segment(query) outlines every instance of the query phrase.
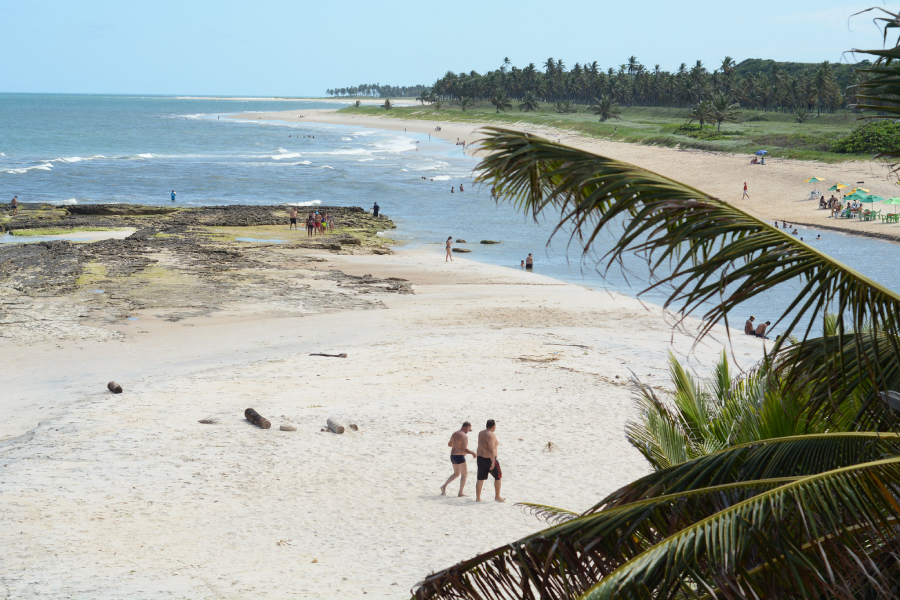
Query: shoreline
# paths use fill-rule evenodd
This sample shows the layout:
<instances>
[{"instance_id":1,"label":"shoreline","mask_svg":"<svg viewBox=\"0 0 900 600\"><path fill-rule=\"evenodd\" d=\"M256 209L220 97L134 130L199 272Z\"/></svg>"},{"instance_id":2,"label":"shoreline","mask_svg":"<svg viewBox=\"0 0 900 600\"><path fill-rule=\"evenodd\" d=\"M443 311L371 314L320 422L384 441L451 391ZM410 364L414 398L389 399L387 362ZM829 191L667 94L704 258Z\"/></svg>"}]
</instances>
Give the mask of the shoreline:
<instances>
[{"instance_id":1,"label":"shoreline","mask_svg":"<svg viewBox=\"0 0 900 600\"><path fill-rule=\"evenodd\" d=\"M331 598L342 591L400 598L426 574L545 527L512 505L523 500L581 510L650 469L624 438L623 426L635 414L629 378L637 374L648 386L669 387L668 352L688 353L693 339L672 330L659 308L620 294L599 292L544 276L458 257L445 263L442 248L396 249L387 254L286 244L237 242L235 229L211 224L210 238L194 239L172 228L141 237L78 246L94 254L86 281L79 278L74 292L0 298L0 312L19 311L13 322L22 322L31 310L37 319L16 338L0 337L0 349L19 366L6 377L2 405L9 417L0 426L4 468L0 496L20 500L0 505L0 517L19 526L0 531L6 560L0 576L8 593L18 598L61 596L120 598L225 596ZM466 498L438 495L449 473L446 440L464 419L480 426L488 418L497 419L506 503L474 503L474 472L469 475ZM763 356L764 342L735 335L731 349L744 369ZM692 366L707 371L723 347L710 338L692 354ZM321 430L331 415L359 424L359 431L338 436ZM250 425L242 415L251 406L273 422L267 431ZM255 237L295 235L283 226L250 225ZM69 330L47 328L70 307ZM125 387L120 396L105 390L110 379ZM346 360L311 354L347 352ZM240 211L260 215L261 207L242 207Z\"/></svg>"},{"instance_id":2,"label":"shoreline","mask_svg":"<svg viewBox=\"0 0 900 600\"><path fill-rule=\"evenodd\" d=\"M557 140L561 143L620 160L661 174L726 200L734 206L764 220L787 220L789 224L837 231L900 243L900 224L828 218L829 210L819 210L815 201L805 200L813 186L801 182L813 175L825 178L824 189L839 181L855 186L859 182L874 193L887 198L900 194L900 188L888 180L889 166L876 161L849 161L845 163L829 164L811 161L775 160L764 166L748 165L748 159L742 155L656 147L586 137L566 131L528 125L520 128L524 131ZM467 123L417 120L342 113L335 109L311 109L307 110L236 114L225 118L241 119L250 114L257 120L301 122L356 126L427 134L452 142L457 138L467 141L466 153L471 156L477 155L478 129L492 123ZM748 183L750 200L741 200L743 181ZM880 210L885 213L892 211L886 206ZM443 129L439 132L433 130L438 124ZM827 198L833 193L825 192Z\"/></svg>"}]
</instances>

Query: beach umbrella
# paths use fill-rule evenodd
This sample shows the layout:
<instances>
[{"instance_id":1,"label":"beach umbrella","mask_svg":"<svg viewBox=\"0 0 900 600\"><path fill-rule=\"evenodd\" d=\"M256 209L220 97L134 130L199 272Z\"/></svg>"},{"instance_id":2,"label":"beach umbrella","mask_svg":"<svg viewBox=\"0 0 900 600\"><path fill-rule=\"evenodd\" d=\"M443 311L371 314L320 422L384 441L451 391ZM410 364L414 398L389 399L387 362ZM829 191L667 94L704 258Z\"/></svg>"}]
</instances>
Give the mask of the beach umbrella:
<instances>
[{"instance_id":1,"label":"beach umbrella","mask_svg":"<svg viewBox=\"0 0 900 600\"><path fill-rule=\"evenodd\" d=\"M868 195L860 199L860 202L865 203L885 202L885 200L883 197L872 194L873 195Z\"/></svg>"},{"instance_id":2,"label":"beach umbrella","mask_svg":"<svg viewBox=\"0 0 900 600\"><path fill-rule=\"evenodd\" d=\"M765 150L758 150L755 154L760 156L765 154L768 152Z\"/></svg>"},{"instance_id":3,"label":"beach umbrella","mask_svg":"<svg viewBox=\"0 0 900 600\"><path fill-rule=\"evenodd\" d=\"M900 197L894 197L884 201L884 204L889 205L900 205Z\"/></svg>"},{"instance_id":4,"label":"beach umbrella","mask_svg":"<svg viewBox=\"0 0 900 600\"><path fill-rule=\"evenodd\" d=\"M825 181L824 179L813 176L802 182L807 183L815 183L823 181Z\"/></svg>"},{"instance_id":5,"label":"beach umbrella","mask_svg":"<svg viewBox=\"0 0 900 600\"><path fill-rule=\"evenodd\" d=\"M842 199L845 201L862 200L867 195L861 192L856 192L847 195Z\"/></svg>"},{"instance_id":6,"label":"beach umbrella","mask_svg":"<svg viewBox=\"0 0 900 600\"><path fill-rule=\"evenodd\" d=\"M841 191L839 190L845 189L849 187L849 185L844 184L840 183L836 183L836 184L827 190L828 191Z\"/></svg>"},{"instance_id":7,"label":"beach umbrella","mask_svg":"<svg viewBox=\"0 0 900 600\"><path fill-rule=\"evenodd\" d=\"M871 191L870 190L858 187L856 187L849 192L850 195L859 191L864 192L867 194Z\"/></svg>"}]
</instances>

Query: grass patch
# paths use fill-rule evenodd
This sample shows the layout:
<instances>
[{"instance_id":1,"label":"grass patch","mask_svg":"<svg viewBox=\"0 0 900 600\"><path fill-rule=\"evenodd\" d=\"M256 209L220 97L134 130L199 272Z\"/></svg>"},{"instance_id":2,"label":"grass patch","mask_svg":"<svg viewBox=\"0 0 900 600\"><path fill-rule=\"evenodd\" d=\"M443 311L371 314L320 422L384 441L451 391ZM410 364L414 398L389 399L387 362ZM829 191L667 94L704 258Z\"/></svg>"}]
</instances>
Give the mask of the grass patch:
<instances>
[{"instance_id":1,"label":"grass patch","mask_svg":"<svg viewBox=\"0 0 900 600\"><path fill-rule=\"evenodd\" d=\"M90 286L92 287L97 284L98 281L105 279L108 277L106 266L98 262L91 262L83 265L81 274L76 281L76 285L80 287Z\"/></svg>"},{"instance_id":2,"label":"grass patch","mask_svg":"<svg viewBox=\"0 0 900 600\"><path fill-rule=\"evenodd\" d=\"M871 154L861 153L847 154L831 151L834 144L850 134L859 123L855 114L843 110L833 114L812 115L805 123L797 123L795 114L749 110L740 110L741 122L721 125L721 132L709 124L701 131L697 122L687 125L689 110L680 108L640 107L622 107L621 119L602 123L582 105L577 106L578 113L558 114L551 104L542 104L542 111L526 113L516 110L498 114L488 102L480 102L462 111L459 106L444 104L439 111L430 106L396 107L390 110L372 106L350 107L340 110L347 113L400 119L489 124L503 126L537 125L559 129L584 136L625 142L750 155L760 149L768 150L767 158L783 158L832 162L871 159Z\"/></svg>"}]
</instances>

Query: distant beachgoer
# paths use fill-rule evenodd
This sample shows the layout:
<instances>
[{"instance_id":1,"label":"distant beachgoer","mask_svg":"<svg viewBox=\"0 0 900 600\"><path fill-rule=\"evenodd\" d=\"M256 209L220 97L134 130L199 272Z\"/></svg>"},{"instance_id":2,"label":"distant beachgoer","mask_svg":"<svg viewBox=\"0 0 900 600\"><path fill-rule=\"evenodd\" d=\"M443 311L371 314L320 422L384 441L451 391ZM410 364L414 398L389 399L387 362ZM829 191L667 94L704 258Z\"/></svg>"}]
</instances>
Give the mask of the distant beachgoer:
<instances>
[{"instance_id":1,"label":"distant beachgoer","mask_svg":"<svg viewBox=\"0 0 900 600\"><path fill-rule=\"evenodd\" d=\"M297 229L297 208L292 206L290 213L290 218L289 216L290 222L289 229Z\"/></svg>"},{"instance_id":2,"label":"distant beachgoer","mask_svg":"<svg viewBox=\"0 0 900 600\"><path fill-rule=\"evenodd\" d=\"M455 193L454 190L455 190L455 186L451 186L451 194Z\"/></svg>"},{"instance_id":3,"label":"distant beachgoer","mask_svg":"<svg viewBox=\"0 0 900 600\"><path fill-rule=\"evenodd\" d=\"M795 235L799 234L797 229L793 229L792 233L790 234Z\"/></svg>"},{"instance_id":4,"label":"distant beachgoer","mask_svg":"<svg viewBox=\"0 0 900 600\"><path fill-rule=\"evenodd\" d=\"M520 264L520 267L523 268L525 267L525 262L523 259Z\"/></svg>"},{"instance_id":5,"label":"distant beachgoer","mask_svg":"<svg viewBox=\"0 0 900 600\"><path fill-rule=\"evenodd\" d=\"M788 225L786 221L783 221L782 224L782 228L784 229L788 227Z\"/></svg>"},{"instance_id":6,"label":"distant beachgoer","mask_svg":"<svg viewBox=\"0 0 900 600\"><path fill-rule=\"evenodd\" d=\"M12 216L17 216L18 204L17 196L13 196L15 197L12 199L10 204L12 209Z\"/></svg>"},{"instance_id":7,"label":"distant beachgoer","mask_svg":"<svg viewBox=\"0 0 900 600\"><path fill-rule=\"evenodd\" d=\"M765 339L769 339L765 337L766 328L770 325L770 321L766 321L765 323L759 325L756 329L753 335Z\"/></svg>"},{"instance_id":8,"label":"distant beachgoer","mask_svg":"<svg viewBox=\"0 0 900 600\"><path fill-rule=\"evenodd\" d=\"M746 182L744 182L742 199L746 198L749 199L750 197L748 191L748 187Z\"/></svg>"},{"instance_id":9,"label":"distant beachgoer","mask_svg":"<svg viewBox=\"0 0 900 600\"><path fill-rule=\"evenodd\" d=\"M315 228L315 232L317 235L321 232L322 228L322 216L316 210L314 224Z\"/></svg>"},{"instance_id":10,"label":"distant beachgoer","mask_svg":"<svg viewBox=\"0 0 900 600\"><path fill-rule=\"evenodd\" d=\"M452 243L452 236L447 238L445 246L446 252L445 262L449 261L453 261L452 256L452 251L451 247Z\"/></svg>"},{"instance_id":11,"label":"distant beachgoer","mask_svg":"<svg viewBox=\"0 0 900 600\"><path fill-rule=\"evenodd\" d=\"M173 203L176 199L176 192L173 190L172 189L171 196L171 200Z\"/></svg>"},{"instance_id":12,"label":"distant beachgoer","mask_svg":"<svg viewBox=\"0 0 900 600\"><path fill-rule=\"evenodd\" d=\"M306 223L308 237L312 237L315 223L313 213L309 213Z\"/></svg>"},{"instance_id":13,"label":"distant beachgoer","mask_svg":"<svg viewBox=\"0 0 900 600\"><path fill-rule=\"evenodd\" d=\"M817 234L816 240L820 240L822 239L820 233L818 236Z\"/></svg>"},{"instance_id":14,"label":"distant beachgoer","mask_svg":"<svg viewBox=\"0 0 900 600\"><path fill-rule=\"evenodd\" d=\"M506 500L500 496L502 473L497 456L497 448L499 444L495 434L496 426L494 419L489 419L486 424L486 429L479 433L476 459L478 470L476 488L476 501L481 501L482 488L489 474L494 478L495 499L498 503Z\"/></svg>"},{"instance_id":15,"label":"distant beachgoer","mask_svg":"<svg viewBox=\"0 0 900 600\"><path fill-rule=\"evenodd\" d=\"M753 322L756 318L754 316L750 316L748 320L745 324L744 331L745 334L750 335L754 335L754 326Z\"/></svg>"},{"instance_id":16,"label":"distant beachgoer","mask_svg":"<svg viewBox=\"0 0 900 600\"><path fill-rule=\"evenodd\" d=\"M378 217L380 208L376 201L373 207L373 215L374 217Z\"/></svg>"},{"instance_id":17,"label":"distant beachgoer","mask_svg":"<svg viewBox=\"0 0 900 600\"><path fill-rule=\"evenodd\" d=\"M461 478L458 497L465 497L464 490L467 477L467 472L466 455L478 456L468 449L468 441L467 434L472 430L470 422L466 421L462 425L461 429L453 433L448 444L451 449L451 453L450 458L453 470L453 473L441 487L441 495L446 495L446 487L457 478Z\"/></svg>"},{"instance_id":18,"label":"distant beachgoer","mask_svg":"<svg viewBox=\"0 0 900 600\"><path fill-rule=\"evenodd\" d=\"M800 241L803 241L804 238L802 237L800 237Z\"/></svg>"},{"instance_id":19,"label":"distant beachgoer","mask_svg":"<svg viewBox=\"0 0 900 600\"><path fill-rule=\"evenodd\" d=\"M617 134L617 126L615 126L614 133L615 134Z\"/></svg>"},{"instance_id":20,"label":"distant beachgoer","mask_svg":"<svg viewBox=\"0 0 900 600\"><path fill-rule=\"evenodd\" d=\"M329 232L333 232L333 228L334 220L333 216L330 214L326 213L325 218L326 216L328 230Z\"/></svg>"},{"instance_id":21,"label":"distant beachgoer","mask_svg":"<svg viewBox=\"0 0 900 600\"><path fill-rule=\"evenodd\" d=\"M526 270L532 270L533 268L533 257L531 253L529 253L528 256L525 261L525 266Z\"/></svg>"},{"instance_id":22,"label":"distant beachgoer","mask_svg":"<svg viewBox=\"0 0 900 600\"><path fill-rule=\"evenodd\" d=\"M461 193L464 192L464 188L462 183L460 186L460 191Z\"/></svg>"}]
</instances>

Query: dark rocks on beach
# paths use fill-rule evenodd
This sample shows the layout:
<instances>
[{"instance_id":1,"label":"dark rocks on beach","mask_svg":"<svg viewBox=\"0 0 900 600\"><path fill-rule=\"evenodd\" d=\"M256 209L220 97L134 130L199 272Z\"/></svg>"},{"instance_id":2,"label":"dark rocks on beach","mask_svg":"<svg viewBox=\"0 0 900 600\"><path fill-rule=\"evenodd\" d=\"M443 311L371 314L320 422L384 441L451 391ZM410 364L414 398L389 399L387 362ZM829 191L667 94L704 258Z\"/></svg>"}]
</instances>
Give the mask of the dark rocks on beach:
<instances>
[{"instance_id":1,"label":"dark rocks on beach","mask_svg":"<svg viewBox=\"0 0 900 600\"><path fill-rule=\"evenodd\" d=\"M458 239L457 238L456 243L467 243L466 240L462 239Z\"/></svg>"},{"instance_id":2,"label":"dark rocks on beach","mask_svg":"<svg viewBox=\"0 0 900 600\"><path fill-rule=\"evenodd\" d=\"M457 253L471 253L472 251L468 249L460 248L452 248L452 252Z\"/></svg>"},{"instance_id":3,"label":"dark rocks on beach","mask_svg":"<svg viewBox=\"0 0 900 600\"><path fill-rule=\"evenodd\" d=\"M255 425L263 429L269 429L271 425L270 421L261 416L257 411L252 408L247 408L244 413L246 419Z\"/></svg>"},{"instance_id":4,"label":"dark rocks on beach","mask_svg":"<svg viewBox=\"0 0 900 600\"><path fill-rule=\"evenodd\" d=\"M107 386L108 390L116 394L120 394L123 392L123 388L119 384L114 381L110 381Z\"/></svg>"},{"instance_id":5,"label":"dark rocks on beach","mask_svg":"<svg viewBox=\"0 0 900 600\"><path fill-rule=\"evenodd\" d=\"M488 244L497 244L501 243L499 241L487 240L482 240L481 239L480 244L490 245Z\"/></svg>"}]
</instances>

